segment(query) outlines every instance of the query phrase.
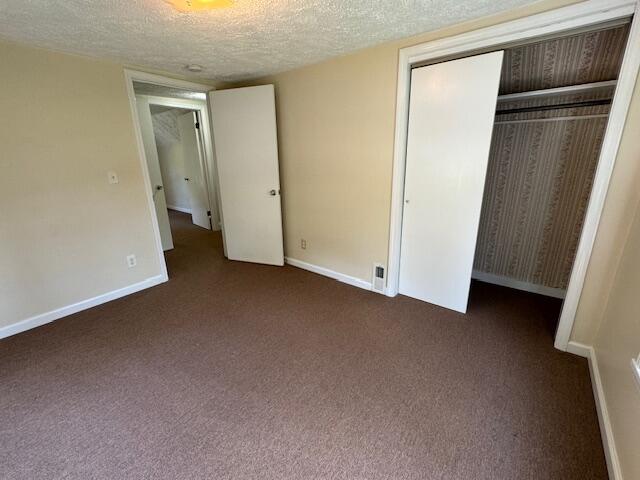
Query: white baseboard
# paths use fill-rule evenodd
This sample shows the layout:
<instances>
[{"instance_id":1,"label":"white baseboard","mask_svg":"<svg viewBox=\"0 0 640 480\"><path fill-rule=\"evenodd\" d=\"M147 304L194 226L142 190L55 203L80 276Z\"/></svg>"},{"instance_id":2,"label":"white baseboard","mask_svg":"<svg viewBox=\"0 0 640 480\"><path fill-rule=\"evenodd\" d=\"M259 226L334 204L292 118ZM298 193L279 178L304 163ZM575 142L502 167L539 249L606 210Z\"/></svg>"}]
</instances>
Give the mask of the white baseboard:
<instances>
[{"instance_id":1,"label":"white baseboard","mask_svg":"<svg viewBox=\"0 0 640 480\"><path fill-rule=\"evenodd\" d=\"M588 358L590 373L600 429L606 460L609 477L612 480L623 480L622 473L616 448L612 429L598 365L597 357L594 348L577 342L570 341L566 351Z\"/></svg>"},{"instance_id":2,"label":"white baseboard","mask_svg":"<svg viewBox=\"0 0 640 480\"><path fill-rule=\"evenodd\" d=\"M61 318L90 308L154 286L167 281L167 277L163 275L158 275L149 278L141 282L97 296L80 302L34 316L7 326L0 328L0 339L8 337L37 327L54 321Z\"/></svg>"},{"instance_id":3,"label":"white baseboard","mask_svg":"<svg viewBox=\"0 0 640 480\"><path fill-rule=\"evenodd\" d=\"M192 214L192 210L188 208L180 207L172 205L167 205L167 207L168 209L184 213L191 214Z\"/></svg>"},{"instance_id":4,"label":"white baseboard","mask_svg":"<svg viewBox=\"0 0 640 480\"><path fill-rule=\"evenodd\" d=\"M372 284L361 279L344 274L322 267L299 260L288 257L285 257L285 262L290 265L337 280L341 282L367 290L372 290Z\"/></svg>"},{"instance_id":5,"label":"white baseboard","mask_svg":"<svg viewBox=\"0 0 640 480\"><path fill-rule=\"evenodd\" d=\"M564 299L566 294L566 290L557 288L549 287L517 280L509 277L482 272L477 270L473 270L471 278L484 282L498 285L520 290L557 298Z\"/></svg>"},{"instance_id":6,"label":"white baseboard","mask_svg":"<svg viewBox=\"0 0 640 480\"><path fill-rule=\"evenodd\" d=\"M578 342L570 341L567 346L567 352L589 359L591 357L592 347Z\"/></svg>"}]
</instances>

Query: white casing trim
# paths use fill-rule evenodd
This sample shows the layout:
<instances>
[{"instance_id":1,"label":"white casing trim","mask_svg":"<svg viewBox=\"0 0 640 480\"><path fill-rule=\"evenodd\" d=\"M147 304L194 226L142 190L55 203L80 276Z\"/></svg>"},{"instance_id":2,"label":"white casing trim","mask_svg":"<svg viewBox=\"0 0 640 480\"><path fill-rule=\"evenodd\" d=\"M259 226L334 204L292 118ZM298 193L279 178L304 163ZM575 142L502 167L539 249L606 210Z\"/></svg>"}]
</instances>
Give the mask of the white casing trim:
<instances>
[{"instance_id":1,"label":"white casing trim","mask_svg":"<svg viewBox=\"0 0 640 480\"><path fill-rule=\"evenodd\" d=\"M157 285L166 281L169 279L164 275L157 275L140 282L94 297L60 308L22 320L4 327L0 328L0 338L5 338L40 326L70 315L134 293Z\"/></svg>"},{"instance_id":2,"label":"white casing trim","mask_svg":"<svg viewBox=\"0 0 640 480\"><path fill-rule=\"evenodd\" d=\"M124 75L125 83L129 100L131 115L138 152L139 161L143 176L144 187L147 200L148 215L150 216L156 247L156 252L162 275L168 277L167 269L154 202L149 172L139 121L135 91L133 82L138 81L171 87L185 89L197 92L207 93L214 88L210 86L171 78L159 75L124 68ZM159 99L155 97L146 97L156 102L161 102L167 106L189 105L188 108L201 109L201 113L203 125L203 131L208 133L204 136L207 159L211 159L213 165L209 172L214 178L207 178L207 182L213 181L207 185L215 185L217 190L217 178L215 174L215 163L211 139L209 119L206 105L201 101L178 99Z\"/></svg>"},{"instance_id":3,"label":"white casing trim","mask_svg":"<svg viewBox=\"0 0 640 480\"><path fill-rule=\"evenodd\" d=\"M630 17L637 11L640 0L587 0L578 3L519 19L465 33L404 48L399 51L390 221L386 294L393 297L398 294L402 221L410 84L411 66L445 58L457 57L483 49L498 48L512 44L597 25ZM640 66L640 20L633 19L611 109L588 207L555 339L555 348L566 350L570 337L605 199Z\"/></svg>"},{"instance_id":4,"label":"white casing trim","mask_svg":"<svg viewBox=\"0 0 640 480\"><path fill-rule=\"evenodd\" d=\"M567 351L587 358L589 362L589 367L599 424L609 477L612 480L623 480L622 473L616 448L613 433L599 370L597 358L594 347L571 341L567 344Z\"/></svg>"},{"instance_id":5,"label":"white casing trim","mask_svg":"<svg viewBox=\"0 0 640 480\"><path fill-rule=\"evenodd\" d=\"M635 378L637 382L637 385L640 389L640 356L636 359L632 359L631 361L631 365L634 375Z\"/></svg>"},{"instance_id":6,"label":"white casing trim","mask_svg":"<svg viewBox=\"0 0 640 480\"><path fill-rule=\"evenodd\" d=\"M181 207L172 205L167 205L167 207L168 209L184 213L191 214L192 214L192 210L188 208Z\"/></svg>"},{"instance_id":7,"label":"white casing trim","mask_svg":"<svg viewBox=\"0 0 640 480\"><path fill-rule=\"evenodd\" d=\"M370 282L322 267L289 257L285 257L285 263L295 267L310 271L311 272L328 277L353 286L367 290L372 290L372 286Z\"/></svg>"},{"instance_id":8,"label":"white casing trim","mask_svg":"<svg viewBox=\"0 0 640 480\"><path fill-rule=\"evenodd\" d=\"M509 277L492 274L476 270L473 270L471 278L484 282L507 287L515 289L543 295L555 298L564 299L566 291L564 289L549 287L542 285L517 280Z\"/></svg>"}]
</instances>

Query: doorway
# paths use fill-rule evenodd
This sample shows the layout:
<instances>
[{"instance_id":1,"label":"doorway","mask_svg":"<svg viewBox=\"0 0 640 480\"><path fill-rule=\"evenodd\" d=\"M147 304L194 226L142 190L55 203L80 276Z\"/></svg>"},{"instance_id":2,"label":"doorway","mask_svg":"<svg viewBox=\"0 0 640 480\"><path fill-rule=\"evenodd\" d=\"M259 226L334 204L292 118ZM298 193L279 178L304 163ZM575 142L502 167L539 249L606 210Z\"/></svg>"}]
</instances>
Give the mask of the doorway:
<instances>
[{"instance_id":1,"label":"doorway","mask_svg":"<svg viewBox=\"0 0 640 480\"><path fill-rule=\"evenodd\" d=\"M401 52L400 59L393 190L387 294L393 296L398 293L398 282L401 278L401 252L404 246L405 175L410 173L408 131L411 127L409 97L413 98L412 71L442 62L463 60L471 55L481 56L493 52L565 38L578 38L582 34L593 35L600 31L611 31L622 27L624 35L617 57L613 54L619 73L615 87L600 83L611 79L563 79L564 83L528 88L524 78L517 79L523 82L516 91L502 92L505 96L513 93L533 95L525 98L503 98L497 111L490 111L494 137L500 125L511 124L510 129L522 128L513 125L532 123L555 125L589 123L588 115L593 115L593 123L602 122L603 115L607 117L601 130L598 144L587 157L596 158L597 168L586 168L579 187L565 197L582 197L582 207L572 210L575 215L559 220L561 224L574 226L562 241L573 238L573 244L565 241L556 251L565 252L542 260L534 259L534 265L544 264L551 268L564 264L562 272L548 276L566 280L566 291L555 342L556 347L566 350L603 202L638 70L637 46L640 35L637 24L628 25L635 6L620 2L603 12L595 1L583 4L567 7L456 37L408 48ZM474 247L465 249L464 310L476 252L476 233L467 239ZM484 218L491 218L489 230L496 228L496 217L486 216L491 210L480 194L468 208L475 211L475 222L480 223L480 207ZM518 224L520 238L527 245L531 245L531 231L521 227L531 220L527 217ZM489 245L487 254L480 263L486 265L488 259L496 259L500 245ZM569 59L564 50L556 49L546 54L562 63ZM541 206L535 200L527 206L526 202L514 205L522 214ZM497 195L484 185L485 169L476 175L476 181L484 187L479 191ZM466 130L459 138L464 143L475 133ZM484 273L499 276L494 272L482 272L477 263L474 276L479 277ZM526 176L536 169L529 164L519 174ZM564 289L560 282L549 288L559 294ZM577 139L574 149L586 148L586 143ZM576 136L565 135L565 148ZM562 118L575 114L585 118L566 120ZM521 64L531 59L521 57L513 64ZM547 79L549 71L540 71L541 79ZM521 266L527 262L517 259L510 262ZM497 172L499 179L504 180L505 169ZM520 250L523 255L530 254L535 248ZM608 44L603 50L607 56L613 44ZM509 208L514 206L512 199L505 198ZM563 91L566 86L576 87L576 90ZM570 258L568 271L566 265L567 251ZM498 280L486 275L481 280ZM570 187L577 175L570 175ZM541 140L543 146L550 146L547 140ZM520 104L508 104L512 100L517 100ZM429 242L423 244L424 250L429 248ZM429 184L423 184L423 189L429 189ZM543 223L540 228L544 231L547 226ZM588 191L584 199L585 183ZM524 188L533 191L533 187L528 186ZM562 235L555 235L560 242ZM504 72L500 84L502 89ZM585 101L579 106L574 104Z\"/></svg>"},{"instance_id":2,"label":"doorway","mask_svg":"<svg viewBox=\"0 0 640 480\"><path fill-rule=\"evenodd\" d=\"M204 137L209 134L202 128L207 111L204 94L176 88L168 88L157 84L134 81L133 88L135 93L138 117L153 196L155 211L158 222L163 251L172 250L174 246L169 210L180 212L190 215L193 224L208 230L220 230L220 225L215 190L215 185L211 180L212 163L207 161L207 151Z\"/></svg>"},{"instance_id":3,"label":"doorway","mask_svg":"<svg viewBox=\"0 0 640 480\"><path fill-rule=\"evenodd\" d=\"M219 230L224 255L226 259L282 266L284 261L274 85L266 85L217 91L210 86L125 69L125 77L148 203L163 280L168 280L164 249L171 250L171 216L190 215L192 222L206 229ZM179 169L163 173L160 159L167 151L158 155L152 115L174 116L178 131L183 130L180 139L192 137L191 158L199 157L199 163L194 160L190 171L188 160L184 165L183 187L201 186L189 199L190 213L182 211L186 208L171 202L173 215L168 215L167 198L176 203L177 184L167 193L164 182L177 176Z\"/></svg>"}]
</instances>

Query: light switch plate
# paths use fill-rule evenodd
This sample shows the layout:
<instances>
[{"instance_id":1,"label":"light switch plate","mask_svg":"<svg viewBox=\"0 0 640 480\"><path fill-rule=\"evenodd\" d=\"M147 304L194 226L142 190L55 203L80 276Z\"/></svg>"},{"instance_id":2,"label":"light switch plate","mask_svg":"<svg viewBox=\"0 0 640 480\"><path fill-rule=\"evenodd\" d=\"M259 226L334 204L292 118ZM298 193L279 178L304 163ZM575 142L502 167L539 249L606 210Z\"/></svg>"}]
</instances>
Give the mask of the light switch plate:
<instances>
[{"instance_id":1,"label":"light switch plate","mask_svg":"<svg viewBox=\"0 0 640 480\"><path fill-rule=\"evenodd\" d=\"M119 180L116 172L114 171L109 171L108 174L108 178L109 184L118 184L119 182Z\"/></svg>"}]
</instances>

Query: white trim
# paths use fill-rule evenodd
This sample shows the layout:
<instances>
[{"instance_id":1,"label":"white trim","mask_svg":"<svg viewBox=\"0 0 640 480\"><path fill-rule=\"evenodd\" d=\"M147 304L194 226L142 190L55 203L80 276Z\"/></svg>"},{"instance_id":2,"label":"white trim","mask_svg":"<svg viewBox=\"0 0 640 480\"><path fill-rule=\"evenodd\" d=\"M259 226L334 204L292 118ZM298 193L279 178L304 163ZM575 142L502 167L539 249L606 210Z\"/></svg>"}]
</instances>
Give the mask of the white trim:
<instances>
[{"instance_id":1,"label":"white trim","mask_svg":"<svg viewBox=\"0 0 640 480\"><path fill-rule=\"evenodd\" d=\"M311 272L328 277L353 286L367 290L372 290L372 286L370 282L322 267L289 257L285 257L285 263L295 267L310 271Z\"/></svg>"},{"instance_id":2,"label":"white trim","mask_svg":"<svg viewBox=\"0 0 640 480\"><path fill-rule=\"evenodd\" d=\"M124 68L125 74L130 74L136 82L150 83L163 86L177 88L199 92L206 93L215 88L209 85L171 78L162 75L145 72L127 68Z\"/></svg>"},{"instance_id":3,"label":"white trim","mask_svg":"<svg viewBox=\"0 0 640 480\"><path fill-rule=\"evenodd\" d=\"M568 352L588 359L590 356L592 347L575 341L569 341L566 352Z\"/></svg>"},{"instance_id":4,"label":"white trim","mask_svg":"<svg viewBox=\"0 0 640 480\"><path fill-rule=\"evenodd\" d=\"M192 210L190 208L186 208L167 204L167 207L168 209L184 213L191 214L192 214Z\"/></svg>"},{"instance_id":5,"label":"white trim","mask_svg":"<svg viewBox=\"0 0 640 480\"><path fill-rule=\"evenodd\" d=\"M147 203L148 213L151 219L156 248L156 253L163 278L168 279L168 274L156 212L150 178L138 115L136 97L133 85L133 81L138 78L137 73L126 69L124 71L126 88L129 100L132 119L138 152L139 161L143 176L144 189L147 199Z\"/></svg>"},{"instance_id":6,"label":"white trim","mask_svg":"<svg viewBox=\"0 0 640 480\"><path fill-rule=\"evenodd\" d=\"M579 302L605 201L612 173L618 152L640 65L640 19L634 16L629 34L626 48L611 108L596 172L594 177L592 190L572 270L565 299L561 313L555 340L555 347L561 350L566 349L572 331Z\"/></svg>"},{"instance_id":7,"label":"white trim","mask_svg":"<svg viewBox=\"0 0 640 480\"><path fill-rule=\"evenodd\" d=\"M150 104L168 107L192 110L200 110L206 107L206 100L176 98L162 97L150 95L139 94L137 96L146 98Z\"/></svg>"},{"instance_id":8,"label":"white trim","mask_svg":"<svg viewBox=\"0 0 640 480\"><path fill-rule=\"evenodd\" d=\"M503 48L507 46L628 17L635 12L638 4L636 0L589 0L531 16L462 34L401 49L399 53L393 167L388 263L387 296L395 296L398 292L404 181L410 85L410 71L413 65L431 62L493 48ZM619 145L640 64L640 22L633 19L625 53L611 109L587 212L570 280L561 315L555 342L556 349L566 350L571 332L608 186Z\"/></svg>"},{"instance_id":9,"label":"white trim","mask_svg":"<svg viewBox=\"0 0 640 480\"><path fill-rule=\"evenodd\" d=\"M596 352L593 347L571 341L566 350L588 358L591 380L598 418L603 446L606 460L609 477L612 480L623 480L623 478L618 456L609 415L601 377L599 370Z\"/></svg>"},{"instance_id":10,"label":"white trim","mask_svg":"<svg viewBox=\"0 0 640 480\"><path fill-rule=\"evenodd\" d=\"M66 316L85 310L157 285L167 281L166 277L162 275L157 275L140 282L73 304L41 314L37 315L7 326L0 328L0 339L8 337L40 326L54 321Z\"/></svg>"},{"instance_id":11,"label":"white trim","mask_svg":"<svg viewBox=\"0 0 640 480\"><path fill-rule=\"evenodd\" d=\"M605 81L588 83L569 86L564 87L550 88L503 95L498 95L498 102L508 102L527 99L533 99L543 97L555 96L581 93L601 89L615 87L617 83L616 79L609 81Z\"/></svg>"},{"instance_id":12,"label":"white trim","mask_svg":"<svg viewBox=\"0 0 640 480\"><path fill-rule=\"evenodd\" d=\"M518 280L509 277L492 274L476 270L473 270L471 278L484 282L511 288L532 293L543 295L555 298L564 299L566 292L564 289L550 287Z\"/></svg>"},{"instance_id":13,"label":"white trim","mask_svg":"<svg viewBox=\"0 0 640 480\"><path fill-rule=\"evenodd\" d=\"M152 224L156 246L156 253L163 277L168 280L168 274L155 206L146 156L139 121L136 98L133 82L140 81L164 86L187 89L200 92L208 92L214 88L208 85L189 82L125 68L124 73L126 87L129 100L133 126L138 150L138 155L143 176L143 180L148 209ZM206 106L202 115L204 127L208 133L205 137L205 146L207 150L207 159L213 159L210 136L210 130Z\"/></svg>"},{"instance_id":14,"label":"white trim","mask_svg":"<svg viewBox=\"0 0 640 480\"><path fill-rule=\"evenodd\" d=\"M633 371L634 377L637 383L637 385L640 389L640 354L637 359L633 358L631 361L631 366Z\"/></svg>"}]
</instances>

